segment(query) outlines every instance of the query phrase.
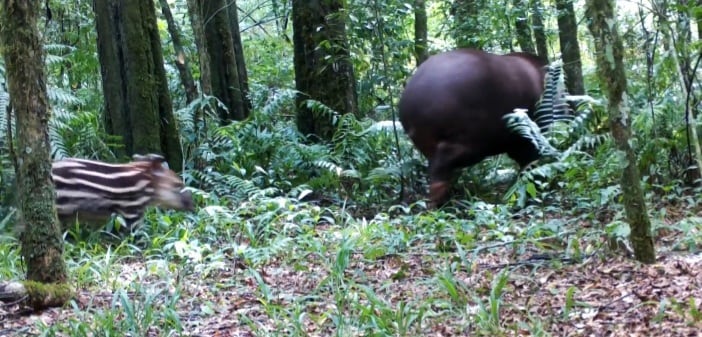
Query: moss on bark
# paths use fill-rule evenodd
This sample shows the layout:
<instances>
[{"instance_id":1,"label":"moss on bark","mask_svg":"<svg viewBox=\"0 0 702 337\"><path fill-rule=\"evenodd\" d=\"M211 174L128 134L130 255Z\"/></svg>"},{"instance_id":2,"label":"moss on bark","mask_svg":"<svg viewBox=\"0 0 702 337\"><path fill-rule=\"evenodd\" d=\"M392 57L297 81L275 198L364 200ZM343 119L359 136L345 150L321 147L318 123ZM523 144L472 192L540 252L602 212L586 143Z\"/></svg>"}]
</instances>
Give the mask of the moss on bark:
<instances>
[{"instance_id":1,"label":"moss on bark","mask_svg":"<svg viewBox=\"0 0 702 337\"><path fill-rule=\"evenodd\" d=\"M317 114L302 102L310 98L321 102L341 114L351 113L358 115L357 98L354 75L346 33L343 1L335 0L292 0L294 62L296 89L301 92L297 97L297 124L299 131L306 135L311 135L330 141L334 132L333 116Z\"/></svg>"},{"instance_id":2,"label":"moss on bark","mask_svg":"<svg viewBox=\"0 0 702 337\"><path fill-rule=\"evenodd\" d=\"M100 60L103 88L105 100L105 114L109 133L121 136L125 146L121 154L129 156L133 154L159 153L164 155L171 168L179 172L182 165L182 157L177 127L168 90L158 29L156 23L155 7L153 1L141 0L128 0L115 2L103 0L95 1L96 24L98 33L98 52Z\"/></svg>"},{"instance_id":3,"label":"moss on bark","mask_svg":"<svg viewBox=\"0 0 702 337\"><path fill-rule=\"evenodd\" d=\"M2 40L9 91L16 119L17 141L16 162L20 224L24 229L21 234L22 252L27 268L27 279L45 283L66 282L66 268L62 257L63 243L54 206L54 187L50 177L51 165L48 123L50 116L48 108L43 46L37 24L37 14L40 10L38 2L28 0L3 1L2 16Z\"/></svg>"},{"instance_id":4,"label":"moss on bark","mask_svg":"<svg viewBox=\"0 0 702 337\"><path fill-rule=\"evenodd\" d=\"M618 33L614 12L614 3L610 0L586 0L586 15L588 19L588 27L594 37L596 53L597 73L602 86L606 90L608 98L608 107L611 132L617 147L624 155L625 159L620 182L627 219L631 228L630 240L637 260L646 263L655 263L655 252L650 222L648 217L635 154L629 143L631 136L631 118L626 98L627 81L623 61L623 45Z\"/></svg>"}]
</instances>

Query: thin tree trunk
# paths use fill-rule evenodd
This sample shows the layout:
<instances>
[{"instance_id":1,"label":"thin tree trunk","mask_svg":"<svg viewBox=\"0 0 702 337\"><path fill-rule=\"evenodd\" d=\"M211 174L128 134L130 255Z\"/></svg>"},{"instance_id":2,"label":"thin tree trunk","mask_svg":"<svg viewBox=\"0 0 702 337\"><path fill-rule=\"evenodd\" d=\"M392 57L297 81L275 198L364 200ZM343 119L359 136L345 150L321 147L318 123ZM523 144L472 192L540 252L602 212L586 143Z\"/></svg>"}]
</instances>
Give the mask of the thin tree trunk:
<instances>
[{"instance_id":1,"label":"thin tree trunk","mask_svg":"<svg viewBox=\"0 0 702 337\"><path fill-rule=\"evenodd\" d=\"M43 45L38 28L37 15L40 11L40 2L29 0L3 0L1 12L2 41L8 87L16 119L18 156L16 174L19 191L18 195L20 223L23 228L20 240L28 280L46 283L65 283L67 279L66 267L63 258L63 242L54 206L55 192L50 173L52 164L48 128L49 117Z\"/></svg>"},{"instance_id":2,"label":"thin tree trunk","mask_svg":"<svg viewBox=\"0 0 702 337\"><path fill-rule=\"evenodd\" d=\"M648 217L635 154L629 143L631 136L630 126L631 118L626 96L627 81L623 61L623 45L618 33L614 10L614 2L610 0L586 0L586 14L589 19L588 27L595 40L597 71L601 84L608 94L608 107L611 132L616 144L617 148L625 154L623 171L620 182L626 215L631 228L630 239L637 260L646 263L655 263L655 249L652 236L650 222Z\"/></svg>"},{"instance_id":3,"label":"thin tree trunk","mask_svg":"<svg viewBox=\"0 0 702 337\"><path fill-rule=\"evenodd\" d=\"M238 73L239 83L242 92L244 103L244 115L249 116L252 108L252 104L250 95L249 82L246 65L239 23L238 8L235 0L230 0L228 7L230 28Z\"/></svg>"},{"instance_id":4,"label":"thin tree trunk","mask_svg":"<svg viewBox=\"0 0 702 337\"><path fill-rule=\"evenodd\" d=\"M221 123L227 123L234 120L242 120L248 117L244 102L244 95L241 87L233 42L233 38L231 33L229 15L224 0L198 0L204 22L205 41L210 62L212 92L224 105L227 109L217 108Z\"/></svg>"},{"instance_id":5,"label":"thin tree trunk","mask_svg":"<svg viewBox=\"0 0 702 337\"><path fill-rule=\"evenodd\" d=\"M582 70L580 51L577 33L577 23L572 0L555 0L558 16L559 38L567 89L571 95L582 95L585 93Z\"/></svg>"},{"instance_id":6,"label":"thin tree trunk","mask_svg":"<svg viewBox=\"0 0 702 337\"><path fill-rule=\"evenodd\" d=\"M523 52L534 53L535 51L534 44L532 40L532 36L528 21L527 12L526 8L528 4L527 1L529 0L513 0L512 3L514 8L515 18L515 31L517 39L517 43L519 44L520 48Z\"/></svg>"},{"instance_id":7,"label":"thin tree trunk","mask_svg":"<svg viewBox=\"0 0 702 337\"><path fill-rule=\"evenodd\" d=\"M172 42L176 58L175 59L175 64L178 70L182 85L183 85L186 96L186 104L190 103L196 99L198 95L196 87L190 69L188 59L185 53L182 42L180 33L174 19L167 0L159 0L162 12L166 20L168 29Z\"/></svg>"},{"instance_id":8,"label":"thin tree trunk","mask_svg":"<svg viewBox=\"0 0 702 337\"><path fill-rule=\"evenodd\" d=\"M201 90L204 95L211 95L212 93L211 75L209 55L205 41L204 20L198 0L187 0L188 10L194 35L194 38L198 52L198 58L200 70L200 82ZM201 120L201 116L196 116L196 121Z\"/></svg>"},{"instance_id":9,"label":"thin tree trunk","mask_svg":"<svg viewBox=\"0 0 702 337\"><path fill-rule=\"evenodd\" d=\"M414 14L415 18L414 27L414 45L415 43L414 50L417 67L429 57L428 48L428 20L425 0L415 0L414 5Z\"/></svg>"},{"instance_id":10,"label":"thin tree trunk","mask_svg":"<svg viewBox=\"0 0 702 337\"><path fill-rule=\"evenodd\" d=\"M541 0L530 0L530 4L532 11L532 24L537 55L542 57L547 60L549 59L548 54L549 56L548 50L547 39L545 31L545 27L543 21L543 9L542 5Z\"/></svg>"}]
</instances>

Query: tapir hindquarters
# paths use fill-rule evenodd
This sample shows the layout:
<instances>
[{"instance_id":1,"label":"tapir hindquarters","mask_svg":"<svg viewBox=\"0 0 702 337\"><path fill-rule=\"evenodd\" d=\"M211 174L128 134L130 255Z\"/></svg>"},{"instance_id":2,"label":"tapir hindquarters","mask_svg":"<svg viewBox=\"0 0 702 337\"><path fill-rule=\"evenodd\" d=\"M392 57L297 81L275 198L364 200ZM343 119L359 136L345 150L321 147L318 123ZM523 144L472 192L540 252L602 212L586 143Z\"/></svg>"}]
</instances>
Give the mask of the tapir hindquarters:
<instances>
[{"instance_id":1,"label":"tapir hindquarters","mask_svg":"<svg viewBox=\"0 0 702 337\"><path fill-rule=\"evenodd\" d=\"M489 156L506 153L521 165L527 164L539 156L536 149L523 139L508 131L502 117L517 108L533 109L543 90L544 63L535 56L524 54L497 55L475 50L460 49L435 55L421 64L407 84L399 102L399 116L404 129L416 147L429 160L430 198L433 205L437 206L446 202L450 182L454 170L476 164Z\"/></svg>"}]
</instances>

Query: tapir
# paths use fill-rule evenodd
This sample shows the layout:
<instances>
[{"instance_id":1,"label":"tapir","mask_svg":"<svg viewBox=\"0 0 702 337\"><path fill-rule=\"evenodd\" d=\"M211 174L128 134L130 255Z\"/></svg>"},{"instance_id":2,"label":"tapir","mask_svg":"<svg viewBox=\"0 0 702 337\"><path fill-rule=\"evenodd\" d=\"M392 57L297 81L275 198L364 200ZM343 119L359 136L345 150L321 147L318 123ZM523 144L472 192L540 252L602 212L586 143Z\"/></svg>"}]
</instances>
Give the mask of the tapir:
<instances>
[{"instance_id":1,"label":"tapir","mask_svg":"<svg viewBox=\"0 0 702 337\"><path fill-rule=\"evenodd\" d=\"M518 108L528 110L527 115L533 116L534 109L543 92L547 61L535 55L524 53L512 53L500 55L472 49L458 49L433 55L420 65L407 83L399 101L399 118L404 130L415 146L428 160L430 185L429 190L430 207L438 207L448 202L450 185L456 170L476 164L488 157L505 153L523 168L539 158L539 153L531 142L508 130L502 117Z\"/></svg>"}]
</instances>

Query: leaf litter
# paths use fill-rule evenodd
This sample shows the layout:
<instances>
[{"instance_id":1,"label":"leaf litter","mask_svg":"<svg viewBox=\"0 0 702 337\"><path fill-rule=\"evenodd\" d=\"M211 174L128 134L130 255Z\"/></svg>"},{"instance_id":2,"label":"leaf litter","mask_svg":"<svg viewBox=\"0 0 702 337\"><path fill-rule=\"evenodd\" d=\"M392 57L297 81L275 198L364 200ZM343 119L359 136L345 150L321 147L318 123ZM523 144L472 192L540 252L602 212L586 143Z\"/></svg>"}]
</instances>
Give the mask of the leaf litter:
<instances>
[{"instance_id":1,"label":"leaf litter","mask_svg":"<svg viewBox=\"0 0 702 337\"><path fill-rule=\"evenodd\" d=\"M266 336L277 335L322 336L367 336L380 327L399 335L400 323L407 321L406 336L546 335L557 336L697 336L702 329L702 255L676 251L663 245L674 242L672 230L657 239L659 255L655 264L643 265L627 257L605 252L596 252L579 261L563 261L555 254L543 259L543 249L535 246L518 255L507 245L498 245L473 255L468 253L469 261L460 260L455 252L439 253L429 251L426 245L417 245L411 251L368 258L360 252L352 251L344 270L335 270L338 251L329 248L324 254L289 252L255 265L242 261L242 257L228 255L214 267L194 266L174 268L173 263L145 258L120 265L121 271L113 282L124 285L139 283L142 288L158 285L166 289L160 297L179 296L175 305L182 327L181 336ZM73 320L90 320L90 313L111 308L114 304L114 292L105 287L80 288L75 304L31 314L19 305L0 306L0 336L31 336L40 334L41 325L48 326ZM321 238L339 237L334 226L326 226L314 235ZM173 335L157 326L145 331L144 336ZM496 291L496 285L504 271L507 279L500 291ZM142 296L132 290L128 295L136 301ZM153 305L157 309L165 306L166 298Z\"/></svg>"}]
</instances>

